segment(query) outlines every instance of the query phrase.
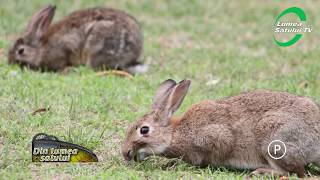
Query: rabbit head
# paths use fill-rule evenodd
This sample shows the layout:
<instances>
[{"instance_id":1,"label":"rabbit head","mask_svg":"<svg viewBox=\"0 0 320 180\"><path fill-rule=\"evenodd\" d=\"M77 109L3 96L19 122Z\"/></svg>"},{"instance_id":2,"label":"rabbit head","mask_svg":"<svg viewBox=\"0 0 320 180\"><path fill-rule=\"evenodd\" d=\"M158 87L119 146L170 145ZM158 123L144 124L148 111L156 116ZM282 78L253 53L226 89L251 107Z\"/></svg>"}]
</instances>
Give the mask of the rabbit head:
<instances>
[{"instance_id":1,"label":"rabbit head","mask_svg":"<svg viewBox=\"0 0 320 180\"><path fill-rule=\"evenodd\" d=\"M22 36L17 39L14 44L9 51L8 60L8 64L33 65L29 62L36 62L40 57L42 45L41 40L42 36L45 34L51 23L53 19L55 12L56 7L51 5L47 5L49 6L44 7L35 13L34 14L29 22L25 31Z\"/></svg>"},{"instance_id":2,"label":"rabbit head","mask_svg":"<svg viewBox=\"0 0 320 180\"><path fill-rule=\"evenodd\" d=\"M127 130L127 135L125 140L122 146L122 153L125 159L129 161L132 159L139 161L144 159L150 155L161 155L170 145L174 128L173 124L171 120L173 114L180 106L189 88L191 81L189 80L183 80L177 84L174 80L168 79L161 84L157 91L152 104L151 112L148 113L136 122L129 126Z\"/></svg>"}]
</instances>

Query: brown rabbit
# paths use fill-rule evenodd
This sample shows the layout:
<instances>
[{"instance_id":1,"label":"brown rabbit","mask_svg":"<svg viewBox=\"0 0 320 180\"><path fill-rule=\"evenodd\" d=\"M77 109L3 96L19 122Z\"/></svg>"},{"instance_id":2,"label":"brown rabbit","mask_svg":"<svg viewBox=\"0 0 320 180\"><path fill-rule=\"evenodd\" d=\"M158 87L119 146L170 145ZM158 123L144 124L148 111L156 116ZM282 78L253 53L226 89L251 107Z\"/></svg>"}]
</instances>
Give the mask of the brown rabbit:
<instances>
[{"instance_id":1,"label":"brown rabbit","mask_svg":"<svg viewBox=\"0 0 320 180\"><path fill-rule=\"evenodd\" d=\"M192 105L182 117L172 118L173 113L178 109L186 94L190 84L190 80L184 80L179 83L169 79L161 84L155 96L151 111L129 127L127 131L127 135L122 148L123 157L127 160L141 160L150 155L157 155L169 157L180 157L184 160L194 165L203 166L211 165L216 166L227 166L240 169L250 169L255 170L252 174L263 174L286 175L290 172L294 172L300 177L304 176L305 166L310 163L320 164L320 116L319 105L309 98L298 96L283 92L264 90L258 90L215 101L207 100ZM272 159L268 152L268 145L274 140L279 140L285 143L286 148L285 155L279 159ZM276 156L271 150L271 155ZM285 150L281 149L282 154Z\"/></svg>"},{"instance_id":2,"label":"brown rabbit","mask_svg":"<svg viewBox=\"0 0 320 180\"><path fill-rule=\"evenodd\" d=\"M18 38L9 52L8 59L9 64L17 63L23 66L27 66L33 69L38 69L52 71L61 71L70 66L88 65L95 69L118 69L125 70L131 73L135 73L140 70L146 70L144 66L137 61L142 50L142 45L143 41L138 22L131 16L122 11L115 9L98 7L74 12L65 18L51 25L54 15L56 7L49 5L41 9L33 15L22 37Z\"/></svg>"}]
</instances>

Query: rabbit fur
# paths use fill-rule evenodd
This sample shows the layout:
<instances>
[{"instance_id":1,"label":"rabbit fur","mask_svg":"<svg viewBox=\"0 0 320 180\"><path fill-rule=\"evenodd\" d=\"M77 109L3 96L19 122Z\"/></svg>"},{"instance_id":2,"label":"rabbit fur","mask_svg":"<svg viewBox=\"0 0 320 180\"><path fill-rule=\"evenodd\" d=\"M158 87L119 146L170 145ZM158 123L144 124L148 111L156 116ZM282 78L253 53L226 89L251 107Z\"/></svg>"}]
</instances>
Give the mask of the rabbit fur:
<instances>
[{"instance_id":1,"label":"rabbit fur","mask_svg":"<svg viewBox=\"0 0 320 180\"><path fill-rule=\"evenodd\" d=\"M22 66L27 66L32 69L37 69L51 71L62 71L69 67L83 65L87 65L95 69L116 69L125 70L134 74L136 69L141 69L142 64L137 61L141 53L143 44L143 39L139 25L135 18L122 11L116 9L100 7L91 8L83 10L75 11L65 18L55 23L51 24L55 13L56 7L52 5L48 5L35 13L29 22L25 31L15 42L9 51L8 60L8 64L19 64Z\"/></svg>"},{"instance_id":2,"label":"rabbit fur","mask_svg":"<svg viewBox=\"0 0 320 180\"><path fill-rule=\"evenodd\" d=\"M226 166L241 169L252 169L254 174L264 174L285 175L291 172L295 173L300 177L304 177L305 167L310 162L320 166L320 116L319 105L311 99L283 92L267 90L257 90L218 100L205 100L192 105L181 117L172 117L173 113L179 108L190 86L190 80L184 80L178 83L170 79L163 82L158 89L150 112L128 127L127 134L122 146L122 152L125 160L142 160L151 155L157 155L172 158L180 157L190 164L200 166ZM268 144L274 140L280 140L285 143L287 150L285 156L281 159L272 159L267 152ZM143 128L148 127L148 133L141 134Z\"/></svg>"}]
</instances>

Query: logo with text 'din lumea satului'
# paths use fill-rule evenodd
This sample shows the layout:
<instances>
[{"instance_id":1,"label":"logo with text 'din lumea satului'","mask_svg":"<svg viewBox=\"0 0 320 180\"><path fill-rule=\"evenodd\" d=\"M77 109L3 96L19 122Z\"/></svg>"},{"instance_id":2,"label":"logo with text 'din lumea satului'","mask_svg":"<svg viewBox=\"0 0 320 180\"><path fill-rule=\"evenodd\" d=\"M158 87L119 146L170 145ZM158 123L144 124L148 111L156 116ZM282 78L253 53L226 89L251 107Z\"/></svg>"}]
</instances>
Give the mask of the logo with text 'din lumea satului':
<instances>
[{"instance_id":1,"label":"logo with text 'din lumea satului'","mask_svg":"<svg viewBox=\"0 0 320 180\"><path fill-rule=\"evenodd\" d=\"M285 47L290 46L296 43L302 38L303 34L312 32L312 28L307 24L307 16L305 12L302 8L296 7L291 7L282 11L276 18L274 30L274 34L273 38L275 43L280 46Z\"/></svg>"},{"instance_id":2,"label":"logo with text 'din lumea satului'","mask_svg":"<svg viewBox=\"0 0 320 180\"><path fill-rule=\"evenodd\" d=\"M61 141L56 137L42 133L38 133L40 134L35 135L32 140L32 162L98 162L98 158L97 157L93 152L86 148L72 143Z\"/></svg>"}]
</instances>

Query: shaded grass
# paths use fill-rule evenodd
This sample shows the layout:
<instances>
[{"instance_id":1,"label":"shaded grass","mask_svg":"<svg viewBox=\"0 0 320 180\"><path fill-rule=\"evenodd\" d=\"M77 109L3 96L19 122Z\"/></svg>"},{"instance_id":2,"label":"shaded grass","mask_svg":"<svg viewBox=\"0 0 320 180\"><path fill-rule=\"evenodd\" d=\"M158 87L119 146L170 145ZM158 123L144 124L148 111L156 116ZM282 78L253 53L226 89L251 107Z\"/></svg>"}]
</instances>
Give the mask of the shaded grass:
<instances>
[{"instance_id":1,"label":"shaded grass","mask_svg":"<svg viewBox=\"0 0 320 180\"><path fill-rule=\"evenodd\" d=\"M168 78L179 80L186 78L193 80L191 90L177 114L182 114L190 105L203 99L214 99L237 94L244 91L260 88L289 91L296 94L310 96L319 101L320 97L319 68L319 30L320 4L316 1L304 1L299 3L291 1L264 1L263 4L257 1L214 1L174 1L164 0L160 1L138 0L129 1L125 0L109 1L96 0L90 1L79 0L75 1L46 1L35 0L31 1L13 0L11 1L0 1L0 48L4 51L0 57L1 61L0 66L0 176L5 179L54 178L68 178L75 177L80 179L95 178L139 179L143 178L166 179L208 179L242 179L248 171L235 171L223 168L196 168L178 160L173 166L168 166L170 160L154 158L140 164L125 165L120 154L120 146L127 125L148 111L155 90L160 82ZM141 23L145 39L143 61L150 65L150 70L147 74L139 75L132 80L110 76L99 77L91 70L82 66L67 76L51 73L42 73L25 70L21 71L17 66L7 66L5 55L11 43L23 29L34 10L50 2L55 3L58 7L56 20L76 9L100 5L116 7L125 10L135 16ZM31 140L34 134L43 132L57 136L61 139L85 146L97 153L101 162L93 165L65 164L31 164ZM306 35L295 45L289 48L278 48L272 41L272 29L275 17L283 9L297 4L305 9L314 31ZM32 112L42 107L51 108L47 112L31 116Z\"/></svg>"}]
</instances>

